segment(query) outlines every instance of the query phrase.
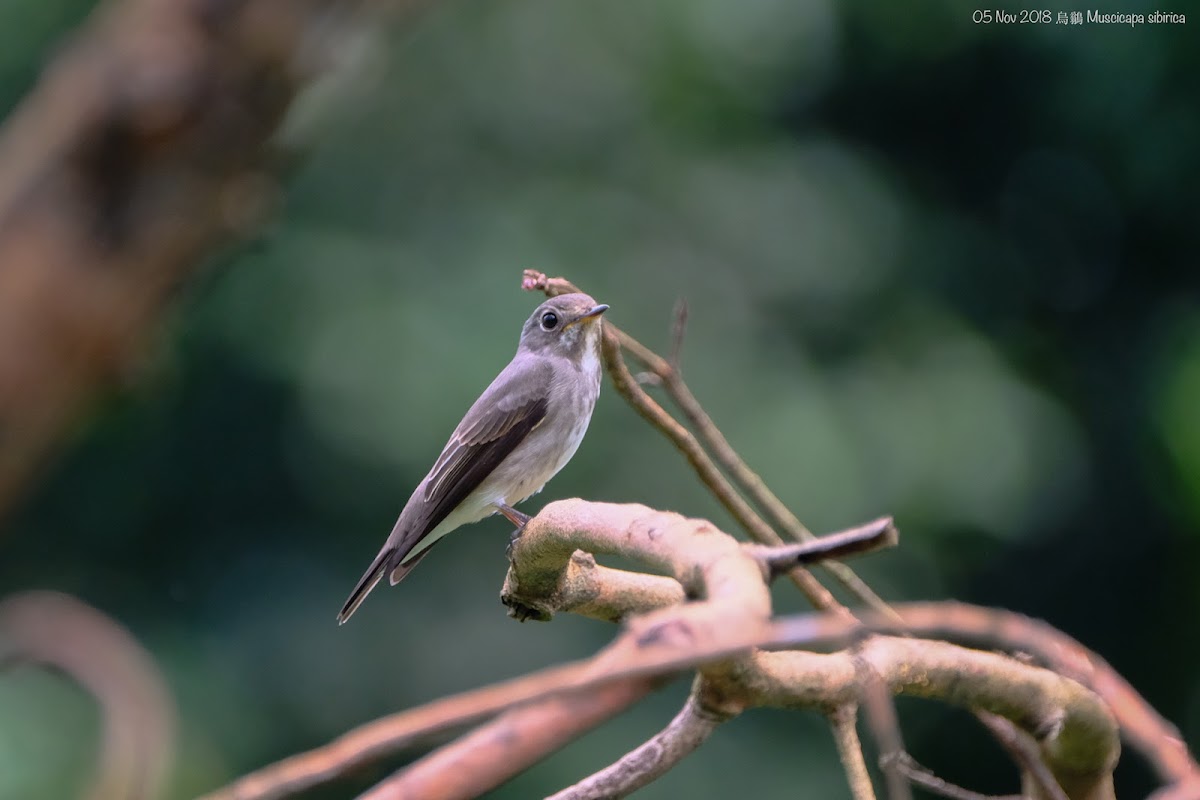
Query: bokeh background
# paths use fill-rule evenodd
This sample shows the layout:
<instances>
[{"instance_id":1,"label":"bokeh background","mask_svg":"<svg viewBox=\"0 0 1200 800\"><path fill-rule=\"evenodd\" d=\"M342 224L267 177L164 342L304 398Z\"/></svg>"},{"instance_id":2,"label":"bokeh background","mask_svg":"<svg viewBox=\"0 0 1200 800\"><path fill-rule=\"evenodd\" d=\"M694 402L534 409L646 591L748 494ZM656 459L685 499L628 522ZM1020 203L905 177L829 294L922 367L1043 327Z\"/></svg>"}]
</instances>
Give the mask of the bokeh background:
<instances>
[{"instance_id":1,"label":"bokeh background","mask_svg":"<svg viewBox=\"0 0 1200 800\"><path fill-rule=\"evenodd\" d=\"M611 318L650 345L666 348L675 299L691 304L684 373L725 434L810 528L826 531L893 513L903 545L855 566L889 600L958 598L1044 617L1102 653L1195 743L1200 742L1200 541L1200 280L1196 266L1200 171L1197 25L973 25L971 4L696 0L453 2L437 3L410 25L354 32L340 44L341 67L298 101L281 141L292 155L277 213L259 237L230 249L192 284L126 390L100 401L0 537L0 594L36 587L70 591L125 623L159 660L181 707L182 743L173 796L186 798L385 713L595 651L615 630L576 617L519 626L498 603L508 526L496 518L451 536L400 588L377 591L345 628L333 617L463 411L513 353L520 324L538 300L517 288L524 266L566 276L612 306ZM642 797L847 797L828 732L816 715L754 711L733 722ZM73 797L97 747L98 715L84 694L56 676L21 669L0 675L0 799ZM574 462L530 506L563 496L646 503L733 525L667 443L607 389ZM901 702L910 749L944 776L988 792L1014 791L1014 771L969 717L924 703ZM12 109L91 4L72 0L7 0L0 8L0 109ZM687 690L681 682L493 793L498 799L543 796L599 768L668 721ZM1123 796L1144 796L1153 781L1131 753L1117 772ZM346 798L404 762L401 758L309 797ZM787 584L775 592L783 611L804 607ZM1154 3L1126 0L1100 8L1149 13Z\"/></svg>"}]
</instances>

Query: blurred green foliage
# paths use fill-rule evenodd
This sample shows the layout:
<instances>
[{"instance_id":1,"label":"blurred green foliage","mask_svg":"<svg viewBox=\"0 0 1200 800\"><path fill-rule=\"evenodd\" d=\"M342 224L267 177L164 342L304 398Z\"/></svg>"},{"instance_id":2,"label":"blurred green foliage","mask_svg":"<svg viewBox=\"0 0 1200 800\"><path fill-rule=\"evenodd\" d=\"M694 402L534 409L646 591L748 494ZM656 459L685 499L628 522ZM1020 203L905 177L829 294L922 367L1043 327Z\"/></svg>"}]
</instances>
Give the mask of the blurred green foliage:
<instances>
[{"instance_id":1,"label":"blurred green foliage","mask_svg":"<svg viewBox=\"0 0 1200 800\"><path fill-rule=\"evenodd\" d=\"M538 299L517 290L522 267L564 275L612 306L611 319L651 345L665 347L675 298L691 303L684 372L728 438L811 528L827 531L891 512L903 530L901 549L863 561L860 572L889 600L959 598L1042 616L1097 649L1199 743L1200 588L1200 312L1196 213L1200 168L1199 52L1186 26L976 26L962 3L658 0L633 4L522 0L507 4L443 2L403 32L358 31L338 45L339 69L299 99L281 140L301 158L286 178L285 201L272 225L196 281L130 389L100 406L0 538L0 592L47 586L76 594L124 622L159 658L181 706L184 733L175 793L184 798L387 712L592 651L613 636L611 627L575 618L517 626L498 603L508 528L497 518L455 534L399 588L377 592L347 627L333 616L463 411L512 354L521 322ZM847 796L825 725L813 716L756 711L722 729L695 757L639 797ZM0 799L62 798L82 779L96 740L95 709L65 682L16 670L0 678ZM608 390L578 456L531 506L562 496L647 503L732 524L678 456ZM902 702L910 748L944 776L993 793L1013 790L1012 770L964 714ZM539 797L598 768L668 721L686 688L677 685L494 793L505 798ZM11 108L86 8L85 2L9 0L0 11L0 98ZM1128 754L1117 788L1144 795L1149 774ZM401 761L311 796L343 798ZM780 609L803 607L789 587L778 587Z\"/></svg>"}]
</instances>

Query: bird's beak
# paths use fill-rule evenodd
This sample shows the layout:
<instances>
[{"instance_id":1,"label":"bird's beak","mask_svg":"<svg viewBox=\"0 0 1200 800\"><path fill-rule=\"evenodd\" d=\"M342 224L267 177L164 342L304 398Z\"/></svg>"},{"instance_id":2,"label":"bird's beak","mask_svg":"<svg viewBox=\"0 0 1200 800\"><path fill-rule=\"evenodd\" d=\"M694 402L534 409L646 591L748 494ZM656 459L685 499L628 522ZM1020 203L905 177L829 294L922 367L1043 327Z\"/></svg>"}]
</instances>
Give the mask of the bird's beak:
<instances>
[{"instance_id":1,"label":"bird's beak","mask_svg":"<svg viewBox=\"0 0 1200 800\"><path fill-rule=\"evenodd\" d=\"M597 318L609 309L608 304L599 304L594 306L586 312L580 316L579 321L585 321L591 319Z\"/></svg>"},{"instance_id":2,"label":"bird's beak","mask_svg":"<svg viewBox=\"0 0 1200 800\"><path fill-rule=\"evenodd\" d=\"M578 317L564 325L564 330L577 324L597 318L610 308L607 304L598 304L582 314Z\"/></svg>"}]
</instances>

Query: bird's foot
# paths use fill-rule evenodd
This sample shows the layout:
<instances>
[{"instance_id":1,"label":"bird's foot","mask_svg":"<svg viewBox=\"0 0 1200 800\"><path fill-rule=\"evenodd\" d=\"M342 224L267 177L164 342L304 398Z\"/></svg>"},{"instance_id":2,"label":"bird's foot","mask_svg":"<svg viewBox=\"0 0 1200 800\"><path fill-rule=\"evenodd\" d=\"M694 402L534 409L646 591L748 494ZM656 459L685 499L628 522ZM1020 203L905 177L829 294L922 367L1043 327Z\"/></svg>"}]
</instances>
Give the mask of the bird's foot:
<instances>
[{"instance_id":1,"label":"bird's foot","mask_svg":"<svg viewBox=\"0 0 1200 800\"><path fill-rule=\"evenodd\" d=\"M530 620L542 622L550 621L553 615L550 611L523 603L509 595L501 594L502 603L508 608L508 615L521 623Z\"/></svg>"},{"instance_id":2,"label":"bird's foot","mask_svg":"<svg viewBox=\"0 0 1200 800\"><path fill-rule=\"evenodd\" d=\"M506 557L512 564L513 560L513 552L516 544L522 532L522 529L518 528L512 534L506 547Z\"/></svg>"}]
</instances>

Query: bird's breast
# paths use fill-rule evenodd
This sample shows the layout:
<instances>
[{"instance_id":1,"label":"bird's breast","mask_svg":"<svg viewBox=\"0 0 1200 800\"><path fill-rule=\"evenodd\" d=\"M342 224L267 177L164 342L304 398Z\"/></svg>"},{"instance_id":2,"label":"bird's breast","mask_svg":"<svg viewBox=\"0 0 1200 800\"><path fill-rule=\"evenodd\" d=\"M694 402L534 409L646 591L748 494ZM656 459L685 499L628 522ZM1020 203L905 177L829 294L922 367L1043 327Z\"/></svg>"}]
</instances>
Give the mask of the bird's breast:
<instances>
[{"instance_id":1,"label":"bird's breast","mask_svg":"<svg viewBox=\"0 0 1200 800\"><path fill-rule=\"evenodd\" d=\"M545 418L498 468L495 475L497 488L505 490L505 503L515 504L540 491L548 481L568 463L578 449L586 433L599 391L599 374L593 380L585 373L572 381L564 381L552 388L548 412Z\"/></svg>"}]
</instances>

